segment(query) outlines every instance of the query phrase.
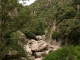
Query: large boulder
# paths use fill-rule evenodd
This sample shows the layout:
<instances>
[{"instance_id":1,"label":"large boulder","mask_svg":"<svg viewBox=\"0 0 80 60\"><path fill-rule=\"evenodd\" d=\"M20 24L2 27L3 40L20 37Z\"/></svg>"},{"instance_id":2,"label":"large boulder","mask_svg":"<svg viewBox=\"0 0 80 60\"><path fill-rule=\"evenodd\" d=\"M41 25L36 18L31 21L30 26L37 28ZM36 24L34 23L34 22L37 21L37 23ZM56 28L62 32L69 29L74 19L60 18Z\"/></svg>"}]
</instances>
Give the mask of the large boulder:
<instances>
[{"instance_id":1,"label":"large boulder","mask_svg":"<svg viewBox=\"0 0 80 60\"><path fill-rule=\"evenodd\" d=\"M39 49L38 44L36 40L35 43L34 41L30 47L32 51L38 51L38 47Z\"/></svg>"},{"instance_id":2,"label":"large boulder","mask_svg":"<svg viewBox=\"0 0 80 60\"><path fill-rule=\"evenodd\" d=\"M45 41L41 40L37 41L33 40L30 40L27 45L29 45L29 46L32 52L33 51L41 51L47 48L48 45Z\"/></svg>"},{"instance_id":3,"label":"large boulder","mask_svg":"<svg viewBox=\"0 0 80 60\"><path fill-rule=\"evenodd\" d=\"M37 40L36 42L33 38L32 40L28 41L27 46L28 44L32 52L33 51L37 51L38 49L38 45Z\"/></svg>"},{"instance_id":4,"label":"large boulder","mask_svg":"<svg viewBox=\"0 0 80 60\"><path fill-rule=\"evenodd\" d=\"M38 41L38 47L39 47L38 51L41 51L47 49L48 44L44 41L43 40L39 40L41 41Z\"/></svg>"}]
</instances>

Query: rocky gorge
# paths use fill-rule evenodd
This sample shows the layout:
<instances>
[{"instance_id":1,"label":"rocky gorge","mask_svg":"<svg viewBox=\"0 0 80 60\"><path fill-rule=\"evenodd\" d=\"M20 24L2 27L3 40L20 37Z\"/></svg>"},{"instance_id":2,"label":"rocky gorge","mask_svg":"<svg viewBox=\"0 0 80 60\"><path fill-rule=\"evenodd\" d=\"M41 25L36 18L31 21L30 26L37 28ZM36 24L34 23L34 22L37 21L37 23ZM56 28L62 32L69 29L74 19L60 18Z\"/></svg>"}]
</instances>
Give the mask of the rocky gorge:
<instances>
[{"instance_id":1,"label":"rocky gorge","mask_svg":"<svg viewBox=\"0 0 80 60\"><path fill-rule=\"evenodd\" d=\"M43 60L41 59L47 55L47 54L56 50L60 48L61 41L56 42L56 40L51 41L53 40L47 42L45 39L45 35L38 35L37 37L36 35L37 41L34 39L32 39L28 40L27 44L24 45L24 49L25 49L27 53L28 51L28 55L30 59L31 60Z\"/></svg>"}]
</instances>

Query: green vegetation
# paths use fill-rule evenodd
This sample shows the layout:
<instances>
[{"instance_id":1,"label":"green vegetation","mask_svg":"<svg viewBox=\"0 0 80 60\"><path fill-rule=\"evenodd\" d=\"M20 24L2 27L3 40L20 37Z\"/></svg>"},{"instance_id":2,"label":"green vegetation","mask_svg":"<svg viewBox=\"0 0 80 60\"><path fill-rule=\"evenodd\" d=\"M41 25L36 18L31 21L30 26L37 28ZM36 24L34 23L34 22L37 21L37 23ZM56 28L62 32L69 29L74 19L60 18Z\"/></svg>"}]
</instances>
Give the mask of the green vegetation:
<instances>
[{"instance_id":1,"label":"green vegetation","mask_svg":"<svg viewBox=\"0 0 80 60\"><path fill-rule=\"evenodd\" d=\"M8 55L15 55L15 57L18 53L19 57L17 56L16 58L20 60L21 60L21 56L22 57L28 58L26 57L27 55L25 54L27 54L23 48L24 47L20 45L18 41L20 41L16 38L13 37L15 36L11 36L12 33L17 31L17 30L21 29L22 25L23 26L28 20L29 22L30 16L29 8L26 6L27 7L23 7L20 3L19 5L18 0L0 0L0 60L6 60L4 59L11 60L12 60L12 57L8 58Z\"/></svg>"},{"instance_id":2,"label":"green vegetation","mask_svg":"<svg viewBox=\"0 0 80 60\"><path fill-rule=\"evenodd\" d=\"M27 38L31 39L33 39L31 38L36 39L35 36L37 35L41 35L45 34L47 41L50 38L54 40L54 39L56 40L60 39L60 40L64 41L64 46L66 42L67 43L69 44L67 45L74 45L76 46L77 44L77 47L72 46L68 47L63 47L63 48L56 51L52 53L51 53L44 58L45 60L49 59L47 60L60 60L58 59L67 60L79 60L80 58L79 54L77 53L80 53L80 47L79 49L80 41L80 0L36 0L32 5L28 6L23 6L17 2L19 1L17 0L0 0L0 60L5 59L6 59L5 55L9 55L10 51L11 53L16 52L18 53L14 53L17 55L19 52L19 54L17 58L19 60L21 60L21 57L26 57L24 58L28 59L27 54L23 48L24 43L24 39L20 38L19 37L19 33L17 32L18 30L24 33L25 34ZM14 60L11 58L7 58L7 60Z\"/></svg>"},{"instance_id":3,"label":"green vegetation","mask_svg":"<svg viewBox=\"0 0 80 60\"><path fill-rule=\"evenodd\" d=\"M57 39L59 37L60 33L55 31L52 33L52 39Z\"/></svg>"},{"instance_id":4,"label":"green vegetation","mask_svg":"<svg viewBox=\"0 0 80 60\"><path fill-rule=\"evenodd\" d=\"M46 26L45 22L40 20L32 20L26 24L25 25L21 30L27 37L27 38L31 38L33 36L37 35L41 35L45 34L45 30L44 32Z\"/></svg>"},{"instance_id":5,"label":"green vegetation","mask_svg":"<svg viewBox=\"0 0 80 60\"><path fill-rule=\"evenodd\" d=\"M80 58L80 46L74 46L76 47L72 46L68 46L66 47L62 47L62 48L55 51L51 53L50 53L47 55L46 56L43 60L79 60Z\"/></svg>"}]
</instances>

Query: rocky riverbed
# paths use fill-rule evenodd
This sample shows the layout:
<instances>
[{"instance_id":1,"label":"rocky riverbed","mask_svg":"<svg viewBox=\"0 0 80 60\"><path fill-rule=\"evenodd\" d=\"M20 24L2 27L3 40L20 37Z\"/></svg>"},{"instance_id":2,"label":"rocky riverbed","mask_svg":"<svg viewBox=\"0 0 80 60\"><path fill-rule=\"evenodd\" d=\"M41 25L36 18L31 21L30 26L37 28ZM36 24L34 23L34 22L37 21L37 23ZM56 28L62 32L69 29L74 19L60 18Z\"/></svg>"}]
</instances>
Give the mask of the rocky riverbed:
<instances>
[{"instance_id":1,"label":"rocky riverbed","mask_svg":"<svg viewBox=\"0 0 80 60\"><path fill-rule=\"evenodd\" d=\"M41 35L43 36L36 36L37 40L37 41L33 39L28 40L27 44L24 45L24 49L28 52L28 55L31 60L42 60L42 58L46 56L48 53L56 50L60 48L60 44L61 42L52 41L48 42L46 42L45 37L45 35ZM53 42L53 43L52 44L52 42Z\"/></svg>"}]
</instances>

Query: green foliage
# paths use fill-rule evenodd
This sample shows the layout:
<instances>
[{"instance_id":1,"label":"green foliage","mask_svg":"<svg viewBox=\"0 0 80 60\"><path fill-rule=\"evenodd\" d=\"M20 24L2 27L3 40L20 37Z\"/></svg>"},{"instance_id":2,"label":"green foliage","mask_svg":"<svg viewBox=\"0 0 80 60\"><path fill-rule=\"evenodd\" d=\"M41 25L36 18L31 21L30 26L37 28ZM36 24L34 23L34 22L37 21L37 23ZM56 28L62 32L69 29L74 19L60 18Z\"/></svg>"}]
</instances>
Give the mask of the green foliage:
<instances>
[{"instance_id":1,"label":"green foliage","mask_svg":"<svg viewBox=\"0 0 80 60\"><path fill-rule=\"evenodd\" d=\"M65 38L66 36L68 38L68 42L71 44L73 44L78 45L80 41L79 34L80 36L80 31L79 33L80 29L80 21L77 19L67 19L69 20L64 20L58 25L59 31L60 32L61 32L59 37Z\"/></svg>"},{"instance_id":2,"label":"green foliage","mask_svg":"<svg viewBox=\"0 0 80 60\"><path fill-rule=\"evenodd\" d=\"M4 1L1 0L1 6L0 4L1 8L1 24L2 26L1 27L3 36L6 36L11 33L21 28L21 26L22 26L28 21L30 16L28 7L24 7L18 3L17 2L19 1L15 0L10 0L6 1L2 0ZM6 32L5 30L6 28Z\"/></svg>"},{"instance_id":3,"label":"green foliage","mask_svg":"<svg viewBox=\"0 0 80 60\"><path fill-rule=\"evenodd\" d=\"M27 35L27 37L34 35L43 35L44 33L44 31L46 27L45 21L43 20L31 20L30 23L29 21L27 25L24 25L26 26L21 29L23 32L23 33Z\"/></svg>"},{"instance_id":4,"label":"green foliage","mask_svg":"<svg viewBox=\"0 0 80 60\"><path fill-rule=\"evenodd\" d=\"M19 34L17 33L12 33L14 32L20 29L21 29L22 32L25 33L26 36L32 38L30 37L35 38L35 35L42 35L46 33L44 32L46 29L49 30L52 28L54 21L56 21L55 23L57 27L56 28L57 31L54 31L52 35L52 38L55 39L61 38L65 40L67 37L68 39L69 44L79 45L80 43L80 15L79 10L77 13L76 6L79 5L80 5L80 0L53 0L55 1L51 0L38 0L33 4L29 6L31 10L28 9L28 6L23 7L23 6L18 3L17 4L18 0L0 0L0 39L1 37L0 44L0 58L2 59L5 55L9 53L10 51L15 50L19 53L21 54L21 57L25 52L24 50L23 52L22 45L20 44L24 44L23 39L18 39ZM62 56L68 56L69 57L65 60L68 60L69 58L72 59L74 58L71 58L67 55L65 55L65 54L69 53L70 56L72 57L74 56L70 55L71 54L68 50L71 50L71 52L74 51L68 48L67 52L67 53L66 52L63 54L63 52L59 52L63 55ZM65 57L63 59L61 58L63 57L59 56L62 60L66 59L65 58ZM67 48L63 48L63 51L67 50L66 49ZM53 56L58 58L57 55L55 55ZM56 54L60 53L58 52L59 53L54 53ZM31 15L30 12L30 11L31 11ZM74 60L76 59L75 57ZM31 20L30 18L31 16ZM74 7L75 5L75 8Z\"/></svg>"},{"instance_id":5,"label":"green foliage","mask_svg":"<svg viewBox=\"0 0 80 60\"><path fill-rule=\"evenodd\" d=\"M80 20L80 12L78 12L78 15L77 13L76 18Z\"/></svg>"},{"instance_id":6,"label":"green foliage","mask_svg":"<svg viewBox=\"0 0 80 60\"><path fill-rule=\"evenodd\" d=\"M57 39L60 34L59 32L54 31L52 34L52 39Z\"/></svg>"},{"instance_id":7,"label":"green foliage","mask_svg":"<svg viewBox=\"0 0 80 60\"><path fill-rule=\"evenodd\" d=\"M22 47L18 42L20 40L16 39L14 39L9 35L12 33L20 29L21 29L22 26L28 21L29 21L30 15L29 9L26 5L26 7L24 7L18 3L18 0L0 0L0 60L2 60L2 58L3 58L8 54L13 51L18 51L16 52L21 54L20 59L22 56L22 52L24 52L23 50L24 50ZM26 52L25 54L23 53L25 56Z\"/></svg>"},{"instance_id":8,"label":"green foliage","mask_svg":"<svg viewBox=\"0 0 80 60\"><path fill-rule=\"evenodd\" d=\"M48 54L43 60L79 60L80 58L80 46L75 46L77 47L72 46L68 46L66 47L62 47L62 48L57 50L53 52Z\"/></svg>"},{"instance_id":9,"label":"green foliage","mask_svg":"<svg viewBox=\"0 0 80 60\"><path fill-rule=\"evenodd\" d=\"M73 0L74 4L78 5L79 4L80 6L80 0Z\"/></svg>"},{"instance_id":10,"label":"green foliage","mask_svg":"<svg viewBox=\"0 0 80 60\"><path fill-rule=\"evenodd\" d=\"M72 7L68 6L70 7L65 6L64 7L60 7L62 8L58 11L57 16L57 17L59 20L68 19L75 17L76 13L76 10ZM66 8L65 9L65 7L66 7Z\"/></svg>"},{"instance_id":11,"label":"green foliage","mask_svg":"<svg viewBox=\"0 0 80 60\"><path fill-rule=\"evenodd\" d=\"M80 23L79 19L80 21L80 14L78 10L77 12L77 5L80 5L80 0L53 0L55 1L51 0L43 0L45 1L41 0L40 1L38 0L35 2L35 3L30 6L30 7L32 10L32 14L34 18L32 19L35 20L39 20L37 19L44 20L47 26L46 29L49 30L52 28L53 24L57 24L55 26L57 31L53 32L52 37L53 39L58 38L56 39L61 38L62 40L66 40L67 37L69 43L74 44L74 45L77 44L79 45L80 37L79 39L80 31L80 27L79 29ZM48 32L46 36L48 36L50 32ZM53 22L56 20L56 23ZM75 42L77 43L74 43Z\"/></svg>"}]
</instances>

